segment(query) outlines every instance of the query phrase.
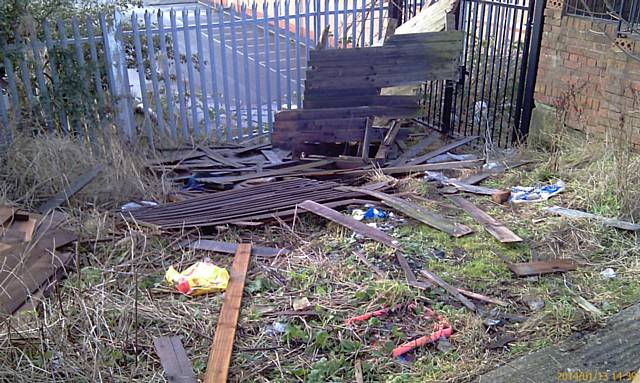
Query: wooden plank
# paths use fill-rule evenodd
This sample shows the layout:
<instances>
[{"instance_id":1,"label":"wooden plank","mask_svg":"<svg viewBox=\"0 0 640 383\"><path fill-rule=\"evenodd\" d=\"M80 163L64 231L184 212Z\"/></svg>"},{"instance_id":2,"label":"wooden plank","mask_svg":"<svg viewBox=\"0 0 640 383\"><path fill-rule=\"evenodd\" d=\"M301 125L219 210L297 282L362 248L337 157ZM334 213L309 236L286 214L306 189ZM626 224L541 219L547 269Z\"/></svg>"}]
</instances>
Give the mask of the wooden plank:
<instances>
[{"instance_id":1,"label":"wooden plank","mask_svg":"<svg viewBox=\"0 0 640 383\"><path fill-rule=\"evenodd\" d=\"M368 261L365 255L359 251L354 251L354 256L363 263L369 268L377 275L377 279L385 279L387 274L375 265Z\"/></svg>"},{"instance_id":2,"label":"wooden plank","mask_svg":"<svg viewBox=\"0 0 640 383\"><path fill-rule=\"evenodd\" d=\"M180 338L175 336L169 337L153 337L154 348L160 359L161 364L164 370L165 377L169 383L196 383L197 379L193 370L192 365L187 355Z\"/></svg>"},{"instance_id":3,"label":"wooden plank","mask_svg":"<svg viewBox=\"0 0 640 383\"><path fill-rule=\"evenodd\" d=\"M194 241L184 241L177 245L178 247L199 250L212 251L232 254L237 252L238 245L234 243L203 239L199 239ZM290 251L284 248L276 248L252 246L252 256L271 257L279 255L288 255Z\"/></svg>"},{"instance_id":4,"label":"wooden plank","mask_svg":"<svg viewBox=\"0 0 640 383\"><path fill-rule=\"evenodd\" d=\"M389 151L391 146L395 141L398 133L400 130L401 126L398 120L394 120L386 135L376 154L375 158L382 161L386 160Z\"/></svg>"},{"instance_id":5,"label":"wooden plank","mask_svg":"<svg viewBox=\"0 0 640 383\"><path fill-rule=\"evenodd\" d=\"M429 32L413 33L397 34L390 36L385 45L396 45L414 42L460 42L464 37L464 32L460 31L445 31L441 32Z\"/></svg>"},{"instance_id":6,"label":"wooden plank","mask_svg":"<svg viewBox=\"0 0 640 383\"><path fill-rule=\"evenodd\" d=\"M594 330L585 332L579 331L560 342L556 342L540 350L525 355L478 377L473 381L479 383L506 383L571 382L576 383L580 381L605 382L622 382L631 383L632 373L638 369L639 362L638 353L640 349L640 304L634 304L609 318Z\"/></svg>"},{"instance_id":7,"label":"wooden plank","mask_svg":"<svg viewBox=\"0 0 640 383\"><path fill-rule=\"evenodd\" d=\"M65 202L89 183L99 174L102 168L99 164L98 166L94 167L77 178L66 188L62 191L53 196L53 197L36 209L41 213L45 214L58 207Z\"/></svg>"},{"instance_id":8,"label":"wooden plank","mask_svg":"<svg viewBox=\"0 0 640 383\"><path fill-rule=\"evenodd\" d=\"M293 175L299 172L328 165L332 163L332 161L323 160L321 161L315 161L300 165L258 173L226 177L209 177L195 178L200 182L205 183L228 184L252 179L270 177L275 177L289 175Z\"/></svg>"},{"instance_id":9,"label":"wooden plank","mask_svg":"<svg viewBox=\"0 0 640 383\"><path fill-rule=\"evenodd\" d=\"M283 159L279 152L272 150L261 150L261 153L269 160L271 164L279 164L283 163Z\"/></svg>"},{"instance_id":10,"label":"wooden plank","mask_svg":"<svg viewBox=\"0 0 640 383\"><path fill-rule=\"evenodd\" d=\"M344 63L346 59L355 64L363 62L383 62L400 58L406 58L410 57L413 60L427 62L442 59L451 59L456 58L460 55L462 46L462 41L440 41L442 42L410 43L403 45L393 45L374 47L347 49L335 49L315 51L309 51L309 64L312 68L322 63L340 62ZM416 49L417 45L421 49Z\"/></svg>"},{"instance_id":11,"label":"wooden plank","mask_svg":"<svg viewBox=\"0 0 640 383\"><path fill-rule=\"evenodd\" d=\"M510 243L521 242L522 239L498 221L461 196L450 196L449 198L458 206L482 225L485 229L488 232L501 242L504 243Z\"/></svg>"},{"instance_id":12,"label":"wooden plank","mask_svg":"<svg viewBox=\"0 0 640 383\"><path fill-rule=\"evenodd\" d=\"M241 168L245 166L229 158L224 157L222 154L218 153L213 150L206 147L206 146L202 146L198 148L207 155L206 156L215 161L221 164L234 168Z\"/></svg>"},{"instance_id":13,"label":"wooden plank","mask_svg":"<svg viewBox=\"0 0 640 383\"><path fill-rule=\"evenodd\" d=\"M53 230L43 234L42 236L36 237L36 243L23 243L18 246L15 246L2 252L0 259L0 282L1 290L6 292L6 286L9 282L12 276L20 274L24 270L29 269L42 252L64 246L76 240L76 234L65 230Z\"/></svg>"},{"instance_id":14,"label":"wooden plank","mask_svg":"<svg viewBox=\"0 0 640 383\"><path fill-rule=\"evenodd\" d=\"M462 303L466 307L472 311L476 311L476 305L470 301L465 297L454 287L449 284L433 273L427 270L421 270L421 274L431 281L439 286L449 293L453 297Z\"/></svg>"},{"instance_id":15,"label":"wooden plank","mask_svg":"<svg viewBox=\"0 0 640 383\"><path fill-rule=\"evenodd\" d=\"M239 244L230 272L230 280L227 288L224 294L224 299L218 320L213 343L209 354L206 373L205 372L204 383L226 383L228 375L236 329L241 307L243 291L247 272L249 265L251 250L251 244Z\"/></svg>"},{"instance_id":16,"label":"wooden plank","mask_svg":"<svg viewBox=\"0 0 640 383\"><path fill-rule=\"evenodd\" d=\"M399 74L397 73L367 74L351 77L350 76L344 77L337 76L326 79L308 80L304 80L305 89L335 89L346 88L375 87L379 88L418 84L428 81L438 80L453 79L457 74L457 67L453 61L444 63L440 67L436 68L419 69L413 70Z\"/></svg>"},{"instance_id":17,"label":"wooden plank","mask_svg":"<svg viewBox=\"0 0 640 383\"><path fill-rule=\"evenodd\" d=\"M468 160L466 161L459 161L428 164L409 166L404 165L404 166L380 168L379 171L385 174L404 174L428 171L431 170L444 170L455 169L474 168L483 164L484 160ZM324 170L309 172L303 175L311 177L334 176L332 175L359 176L369 174L371 171L372 167L366 167L362 169L345 170L339 169Z\"/></svg>"},{"instance_id":18,"label":"wooden plank","mask_svg":"<svg viewBox=\"0 0 640 383\"><path fill-rule=\"evenodd\" d=\"M532 262L516 263L506 262L510 270L518 276L522 277L546 274L570 271L576 270L578 265L572 259L552 259L554 260L536 261Z\"/></svg>"},{"instance_id":19,"label":"wooden plank","mask_svg":"<svg viewBox=\"0 0 640 383\"><path fill-rule=\"evenodd\" d=\"M361 145L361 150L362 158L365 162L369 160L369 156L370 148L372 140L372 129L373 119L369 117L366 121L364 132L364 134Z\"/></svg>"},{"instance_id":20,"label":"wooden plank","mask_svg":"<svg viewBox=\"0 0 640 383\"><path fill-rule=\"evenodd\" d=\"M499 174L507 170L513 169L534 162L530 160L513 160L511 161L507 161L495 168L487 170L482 171L464 178L460 179L460 181L467 184L474 185L494 175Z\"/></svg>"},{"instance_id":21,"label":"wooden plank","mask_svg":"<svg viewBox=\"0 0 640 383\"><path fill-rule=\"evenodd\" d=\"M363 130L366 121L366 117L359 117L357 118L341 118L337 119L329 118L320 118L312 120L296 120L292 121L282 120L275 121L274 134L294 136L294 135L302 133L313 133L317 131L329 131L337 129L359 129Z\"/></svg>"},{"instance_id":22,"label":"wooden plank","mask_svg":"<svg viewBox=\"0 0 640 383\"><path fill-rule=\"evenodd\" d=\"M390 167L400 166L407 163L411 160L416 156L422 152L430 145L436 141L440 136L440 132L433 131L429 135L425 137L405 152L397 159L388 163Z\"/></svg>"},{"instance_id":23,"label":"wooden plank","mask_svg":"<svg viewBox=\"0 0 640 383\"><path fill-rule=\"evenodd\" d=\"M640 230L640 225L634 223L608 218L598 215L577 210L555 206L545 208L545 211L558 215L575 219L592 219L601 222L603 225L631 231L635 231Z\"/></svg>"},{"instance_id":24,"label":"wooden plank","mask_svg":"<svg viewBox=\"0 0 640 383\"><path fill-rule=\"evenodd\" d=\"M456 148L464 145L478 138L478 136L470 136L455 141L439 148L429 152L414 159L408 162L407 165L418 165L423 163L432 158L445 153L452 150Z\"/></svg>"},{"instance_id":25,"label":"wooden plank","mask_svg":"<svg viewBox=\"0 0 640 383\"><path fill-rule=\"evenodd\" d=\"M29 295L37 290L48 279L55 273L58 268L63 267L66 261L61 255L55 252L51 253L44 249L35 249L30 252L38 258L29 268L23 268L19 267L13 271L11 277L2 286L0 290L0 319L3 319L12 314L21 307Z\"/></svg>"},{"instance_id":26,"label":"wooden plank","mask_svg":"<svg viewBox=\"0 0 640 383\"><path fill-rule=\"evenodd\" d=\"M398 241L381 231L365 224L350 217L344 215L337 211L323 205L310 200L307 200L297 206L346 227L353 231L371 239L373 239L395 249L400 249Z\"/></svg>"},{"instance_id":27,"label":"wooden plank","mask_svg":"<svg viewBox=\"0 0 640 383\"><path fill-rule=\"evenodd\" d=\"M427 210L421 206L388 194L376 191L353 187L342 187L338 190L348 190L366 194L379 199L386 205L398 211L427 225L444 232L452 236L457 237L463 236L472 233L472 229L464 225L451 221L446 218Z\"/></svg>"},{"instance_id":28,"label":"wooden plank","mask_svg":"<svg viewBox=\"0 0 640 383\"><path fill-rule=\"evenodd\" d=\"M17 234L21 233L22 238L21 241L27 242L32 240L35 229L37 222L37 218L30 217L26 220L15 220L13 223L5 233L5 236L10 234L12 231Z\"/></svg>"},{"instance_id":29,"label":"wooden plank","mask_svg":"<svg viewBox=\"0 0 640 383\"><path fill-rule=\"evenodd\" d=\"M304 94L304 98L307 99L317 101L323 98L342 98L364 96L375 96L380 94L380 90L376 88L358 88L354 89L327 89L305 90ZM342 107L343 105L337 106Z\"/></svg>"},{"instance_id":30,"label":"wooden plank","mask_svg":"<svg viewBox=\"0 0 640 383\"><path fill-rule=\"evenodd\" d=\"M426 63L417 60L406 64L396 63L391 64L383 63L379 63L353 64L353 66L349 66L323 67L307 70L305 80L311 84L324 81L330 84L332 83L345 82L347 83L356 82L359 78L368 77L394 78L399 76L398 66L402 66L402 74L408 74L419 81L423 73L430 73L447 72L454 70L453 65L454 61L448 62L442 62ZM327 89L332 87L323 87Z\"/></svg>"},{"instance_id":31,"label":"wooden plank","mask_svg":"<svg viewBox=\"0 0 640 383\"><path fill-rule=\"evenodd\" d=\"M332 108L343 107L376 106L398 106L408 108L413 107L418 108L418 99L414 96L397 96L375 95L342 96L328 97L308 97L305 92L305 98L303 101L303 109L310 109Z\"/></svg>"},{"instance_id":32,"label":"wooden plank","mask_svg":"<svg viewBox=\"0 0 640 383\"><path fill-rule=\"evenodd\" d=\"M392 106L364 106L359 107L312 109L304 109L284 111L278 112L275 117L275 121L311 120L331 118L340 119L346 118L381 117L391 117L416 116L416 107L408 108Z\"/></svg>"},{"instance_id":33,"label":"wooden plank","mask_svg":"<svg viewBox=\"0 0 640 383\"><path fill-rule=\"evenodd\" d=\"M14 315L22 311L33 310L37 308L45 297L49 295L54 284L66 274L66 269L72 262L74 258L73 253L67 252L62 252L58 254L60 261L64 266L62 267L58 267L42 284L28 295L23 303L15 310Z\"/></svg>"}]
</instances>

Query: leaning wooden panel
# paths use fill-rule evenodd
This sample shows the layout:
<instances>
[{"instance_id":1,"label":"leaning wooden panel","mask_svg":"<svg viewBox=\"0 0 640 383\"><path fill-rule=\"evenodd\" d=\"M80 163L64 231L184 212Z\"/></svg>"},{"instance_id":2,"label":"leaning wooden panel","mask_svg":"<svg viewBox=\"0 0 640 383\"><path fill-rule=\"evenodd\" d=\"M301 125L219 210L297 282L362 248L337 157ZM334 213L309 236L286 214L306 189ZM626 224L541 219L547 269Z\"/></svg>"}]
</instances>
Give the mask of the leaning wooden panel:
<instances>
[{"instance_id":1,"label":"leaning wooden panel","mask_svg":"<svg viewBox=\"0 0 640 383\"><path fill-rule=\"evenodd\" d=\"M236 329L240 311L244 286L250 259L251 249L251 244L239 244L230 272L230 282L224 294L224 302L219 316L214 339L209 355L206 373L204 379L204 383L226 383L228 375Z\"/></svg>"}]
</instances>

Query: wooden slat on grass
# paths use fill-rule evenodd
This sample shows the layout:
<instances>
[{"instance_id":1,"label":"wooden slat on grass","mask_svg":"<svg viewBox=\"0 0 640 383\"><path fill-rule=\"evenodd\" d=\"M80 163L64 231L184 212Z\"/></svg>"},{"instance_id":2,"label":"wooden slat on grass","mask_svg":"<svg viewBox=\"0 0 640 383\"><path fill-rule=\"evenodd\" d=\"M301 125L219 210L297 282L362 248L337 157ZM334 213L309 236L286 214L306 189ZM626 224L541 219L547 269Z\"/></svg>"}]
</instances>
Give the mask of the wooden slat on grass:
<instances>
[{"instance_id":1,"label":"wooden slat on grass","mask_svg":"<svg viewBox=\"0 0 640 383\"><path fill-rule=\"evenodd\" d=\"M348 228L355 232L384 244L395 249L401 248L396 240L380 230L369 226L350 217L344 215L337 211L310 200L307 200L297 206L314 213L322 217L330 220Z\"/></svg>"},{"instance_id":2,"label":"wooden slat on grass","mask_svg":"<svg viewBox=\"0 0 640 383\"><path fill-rule=\"evenodd\" d=\"M498 221L461 196L451 196L450 199L458 206L464 210L484 227L487 232L488 232L502 243L510 243L521 242L522 239Z\"/></svg>"},{"instance_id":3,"label":"wooden slat on grass","mask_svg":"<svg viewBox=\"0 0 640 383\"><path fill-rule=\"evenodd\" d=\"M242 297L245 281L250 259L251 249L251 244L239 244L230 272L230 280L227 288L224 294L224 300L217 324L214 340L209 355L206 373L204 379L204 383L226 383L228 375L236 329L241 307Z\"/></svg>"},{"instance_id":4,"label":"wooden slat on grass","mask_svg":"<svg viewBox=\"0 0 640 383\"><path fill-rule=\"evenodd\" d=\"M196 383L197 379L194 373L191 362L188 358L180 338L174 336L172 337L157 337L153 338L154 347L160 359L167 381L171 383Z\"/></svg>"}]
</instances>

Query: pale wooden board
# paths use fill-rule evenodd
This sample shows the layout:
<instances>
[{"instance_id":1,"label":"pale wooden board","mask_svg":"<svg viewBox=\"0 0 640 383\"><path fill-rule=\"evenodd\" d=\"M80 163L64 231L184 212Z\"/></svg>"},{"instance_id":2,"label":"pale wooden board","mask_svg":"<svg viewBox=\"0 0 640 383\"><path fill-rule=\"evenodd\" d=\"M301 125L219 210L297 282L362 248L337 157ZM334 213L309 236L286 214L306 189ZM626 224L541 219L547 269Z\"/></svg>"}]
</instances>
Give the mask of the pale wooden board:
<instances>
[{"instance_id":1,"label":"pale wooden board","mask_svg":"<svg viewBox=\"0 0 640 383\"><path fill-rule=\"evenodd\" d=\"M230 272L230 280L227 288L224 294L224 301L220 313L212 346L209 355L206 373L204 379L204 383L223 383L227 382L235 334L240 311L244 286L250 259L251 249L251 244L239 244Z\"/></svg>"},{"instance_id":2,"label":"pale wooden board","mask_svg":"<svg viewBox=\"0 0 640 383\"><path fill-rule=\"evenodd\" d=\"M194 373L192 366L181 341L178 337L173 336L171 337L159 337L153 338L154 347L160 359L167 381L171 383L196 383L197 379Z\"/></svg>"}]
</instances>

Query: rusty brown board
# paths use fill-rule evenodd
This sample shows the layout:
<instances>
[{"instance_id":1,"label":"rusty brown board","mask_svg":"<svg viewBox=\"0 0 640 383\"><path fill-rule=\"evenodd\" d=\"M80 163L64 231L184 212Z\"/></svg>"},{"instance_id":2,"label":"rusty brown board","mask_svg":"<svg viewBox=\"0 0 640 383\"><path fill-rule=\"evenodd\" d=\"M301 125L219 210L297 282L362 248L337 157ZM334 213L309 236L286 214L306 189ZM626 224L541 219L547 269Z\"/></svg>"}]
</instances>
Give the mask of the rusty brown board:
<instances>
[{"instance_id":1,"label":"rusty brown board","mask_svg":"<svg viewBox=\"0 0 640 383\"><path fill-rule=\"evenodd\" d=\"M498 221L461 196L450 196L449 198L458 206L466 212L482 225L485 229L488 232L502 243L510 243L521 242L522 239Z\"/></svg>"},{"instance_id":2,"label":"rusty brown board","mask_svg":"<svg viewBox=\"0 0 640 383\"><path fill-rule=\"evenodd\" d=\"M578 266L576 262L570 259L554 259L552 260L518 263L507 264L510 270L520 277L530 276L554 273L570 271L576 270Z\"/></svg>"}]
</instances>

